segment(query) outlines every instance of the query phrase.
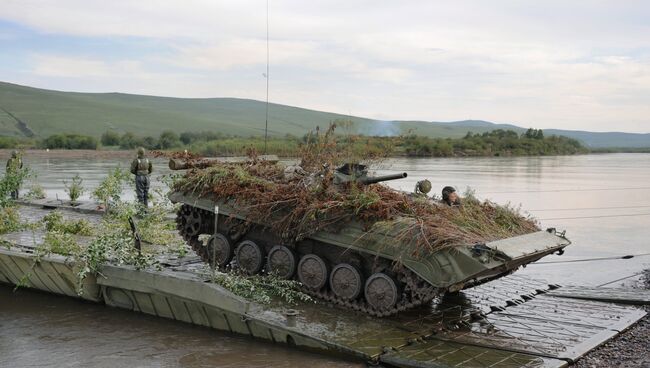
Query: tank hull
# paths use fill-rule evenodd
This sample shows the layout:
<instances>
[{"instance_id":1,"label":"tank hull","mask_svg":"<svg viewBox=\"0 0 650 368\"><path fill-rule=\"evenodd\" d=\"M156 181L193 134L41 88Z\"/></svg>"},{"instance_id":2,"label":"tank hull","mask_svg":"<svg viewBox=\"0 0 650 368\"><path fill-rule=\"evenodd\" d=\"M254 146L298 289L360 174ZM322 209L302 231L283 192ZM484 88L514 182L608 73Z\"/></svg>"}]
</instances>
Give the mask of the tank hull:
<instances>
[{"instance_id":1,"label":"tank hull","mask_svg":"<svg viewBox=\"0 0 650 368\"><path fill-rule=\"evenodd\" d=\"M458 291L514 272L518 267L535 261L549 254L560 251L570 243L563 235L551 230L537 232L478 245L459 246L431 252L423 252L417 249L414 242L395 237L397 232L379 223L366 227L353 221L337 231L319 231L291 244L284 244L281 234L275 234L262 224L248 223L246 211L237 208L234 202L222 201L173 191L169 197L173 203L183 203L178 215L179 230L188 243L204 261L229 270L234 266L252 274L276 269L276 258L282 267L284 277L297 279L305 285L305 291L314 296L342 306L378 316L387 316L428 302L441 293ZM201 234L212 235L207 241L198 239ZM214 262L221 254L227 254L222 262ZM226 244L229 252L218 252Z\"/></svg>"}]
</instances>

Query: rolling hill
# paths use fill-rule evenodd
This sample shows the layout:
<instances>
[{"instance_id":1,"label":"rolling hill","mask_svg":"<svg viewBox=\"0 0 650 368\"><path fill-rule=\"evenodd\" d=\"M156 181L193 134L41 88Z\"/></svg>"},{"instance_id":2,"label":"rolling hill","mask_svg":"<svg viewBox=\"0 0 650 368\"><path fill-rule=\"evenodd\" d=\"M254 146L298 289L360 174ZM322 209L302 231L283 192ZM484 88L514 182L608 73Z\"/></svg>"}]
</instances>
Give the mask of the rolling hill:
<instances>
[{"instance_id":1,"label":"rolling hill","mask_svg":"<svg viewBox=\"0 0 650 368\"><path fill-rule=\"evenodd\" d=\"M217 130L227 134L246 136L264 134L265 103L261 101L233 98L177 98L111 93L82 93L47 90L0 82L0 135L45 137L57 133L75 133L99 137L104 131L111 130L121 133L129 131L139 135L158 136L162 131L171 130L176 132ZM277 104L269 104L269 135L302 135L318 126L325 127L332 121L338 119L351 119L355 132L373 135L395 135L412 131L417 134L435 137L461 137L469 131L479 133L496 129L508 129L523 132L525 128L507 124L496 124L484 121L474 120L451 122L401 121L386 122ZM608 133L547 129L544 133L562 135L578 139L589 147L650 147L650 134Z\"/></svg>"}]
</instances>

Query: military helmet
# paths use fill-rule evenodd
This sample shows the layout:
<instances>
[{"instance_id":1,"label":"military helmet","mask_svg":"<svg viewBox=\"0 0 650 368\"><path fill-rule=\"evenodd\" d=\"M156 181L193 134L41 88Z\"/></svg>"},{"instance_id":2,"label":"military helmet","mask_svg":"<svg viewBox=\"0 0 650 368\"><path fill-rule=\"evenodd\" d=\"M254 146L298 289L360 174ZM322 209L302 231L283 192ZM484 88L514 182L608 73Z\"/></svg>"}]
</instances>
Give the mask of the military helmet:
<instances>
[{"instance_id":1,"label":"military helmet","mask_svg":"<svg viewBox=\"0 0 650 368\"><path fill-rule=\"evenodd\" d=\"M18 152L17 150L13 150L11 156L14 158L18 157Z\"/></svg>"},{"instance_id":2,"label":"military helmet","mask_svg":"<svg viewBox=\"0 0 650 368\"><path fill-rule=\"evenodd\" d=\"M425 180L418 181L416 186L418 191L421 193L427 194L431 191L432 187L432 186L431 182L427 179L423 179Z\"/></svg>"},{"instance_id":3,"label":"military helmet","mask_svg":"<svg viewBox=\"0 0 650 368\"><path fill-rule=\"evenodd\" d=\"M145 153L145 149L143 147L139 147L137 150L137 154L140 158L144 157Z\"/></svg>"}]
</instances>

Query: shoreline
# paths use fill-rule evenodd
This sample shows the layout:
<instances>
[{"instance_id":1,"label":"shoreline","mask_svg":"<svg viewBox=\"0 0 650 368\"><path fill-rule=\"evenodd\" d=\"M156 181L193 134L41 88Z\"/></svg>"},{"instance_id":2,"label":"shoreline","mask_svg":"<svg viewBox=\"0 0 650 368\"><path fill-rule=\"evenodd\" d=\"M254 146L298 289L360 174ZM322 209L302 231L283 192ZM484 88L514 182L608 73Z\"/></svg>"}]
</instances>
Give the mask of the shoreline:
<instances>
[{"instance_id":1,"label":"shoreline","mask_svg":"<svg viewBox=\"0 0 650 368\"><path fill-rule=\"evenodd\" d=\"M68 158L72 159L85 158L133 158L135 155L135 149L131 150L112 150L58 149L47 150L45 149L27 149L18 151L23 152L24 157L35 158ZM393 155L386 157L387 159L398 158L423 159L457 158L507 158L524 157L528 158L539 157L558 157L573 156L596 155L619 154L650 154L645 152L592 152L588 153L567 155L521 155L487 156L456 155L454 156L421 156ZM0 149L0 159L6 159L10 157L13 149ZM294 159L299 156L288 156L276 155L283 159ZM221 155L216 157L241 157L241 155Z\"/></svg>"}]
</instances>

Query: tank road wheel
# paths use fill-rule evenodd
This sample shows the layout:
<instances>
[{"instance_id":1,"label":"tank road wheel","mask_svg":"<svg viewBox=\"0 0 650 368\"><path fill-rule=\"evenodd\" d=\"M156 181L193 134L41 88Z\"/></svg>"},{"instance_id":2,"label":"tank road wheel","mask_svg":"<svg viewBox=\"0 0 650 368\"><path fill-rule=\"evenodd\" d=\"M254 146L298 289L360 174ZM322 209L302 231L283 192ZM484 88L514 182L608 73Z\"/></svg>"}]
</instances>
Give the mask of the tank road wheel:
<instances>
[{"instance_id":1,"label":"tank road wheel","mask_svg":"<svg viewBox=\"0 0 650 368\"><path fill-rule=\"evenodd\" d=\"M314 254L308 254L301 258L297 270L299 281L308 288L314 290L319 290L326 285L328 278L328 267L324 260L320 257Z\"/></svg>"},{"instance_id":2,"label":"tank road wheel","mask_svg":"<svg viewBox=\"0 0 650 368\"><path fill-rule=\"evenodd\" d=\"M201 214L199 209L195 208L188 205L183 205L179 211L178 227L182 234L187 239L197 236L200 232L202 224L201 221Z\"/></svg>"},{"instance_id":3,"label":"tank road wheel","mask_svg":"<svg viewBox=\"0 0 650 368\"><path fill-rule=\"evenodd\" d=\"M246 274L251 275L257 274L261 271L264 264L264 255L263 251L255 242L248 240L244 240L238 245L235 255L239 268L243 270Z\"/></svg>"},{"instance_id":4,"label":"tank road wheel","mask_svg":"<svg viewBox=\"0 0 650 368\"><path fill-rule=\"evenodd\" d=\"M206 246L207 255L209 260L210 265L216 268L223 268L230 263L231 259L232 261L234 251L232 246L228 239L222 234L216 234L209 238L208 242Z\"/></svg>"},{"instance_id":5,"label":"tank road wheel","mask_svg":"<svg viewBox=\"0 0 650 368\"><path fill-rule=\"evenodd\" d=\"M187 217L190 215L191 211L191 207L185 204L181 206L177 212L176 220L177 226L177 230L182 231L184 231L187 220Z\"/></svg>"},{"instance_id":6,"label":"tank road wheel","mask_svg":"<svg viewBox=\"0 0 650 368\"><path fill-rule=\"evenodd\" d=\"M389 276L383 273L376 273L369 277L365 284L365 288L364 292L367 303L374 309L381 312L386 312L392 309L397 303L399 296L399 291L395 280Z\"/></svg>"},{"instance_id":7,"label":"tank road wheel","mask_svg":"<svg viewBox=\"0 0 650 368\"><path fill-rule=\"evenodd\" d=\"M283 279L291 279L296 271L297 264L294 252L289 247L278 245L271 248L268 254L267 267L267 272L272 273Z\"/></svg>"},{"instance_id":8,"label":"tank road wheel","mask_svg":"<svg viewBox=\"0 0 650 368\"><path fill-rule=\"evenodd\" d=\"M342 263L335 266L332 271L329 278L331 288L335 295L344 300L352 300L357 298L361 292L363 287L363 283L361 274L357 268L352 265L346 263Z\"/></svg>"}]
</instances>

